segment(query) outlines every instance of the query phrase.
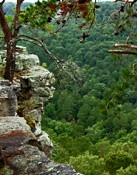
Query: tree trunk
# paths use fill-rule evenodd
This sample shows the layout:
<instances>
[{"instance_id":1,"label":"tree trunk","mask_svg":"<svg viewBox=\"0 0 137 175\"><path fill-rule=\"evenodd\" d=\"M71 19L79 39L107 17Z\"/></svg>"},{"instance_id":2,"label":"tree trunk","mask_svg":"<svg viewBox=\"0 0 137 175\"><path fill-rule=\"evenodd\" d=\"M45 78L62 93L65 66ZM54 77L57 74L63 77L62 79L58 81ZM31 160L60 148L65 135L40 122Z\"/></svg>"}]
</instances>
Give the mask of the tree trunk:
<instances>
[{"instance_id":1,"label":"tree trunk","mask_svg":"<svg viewBox=\"0 0 137 175\"><path fill-rule=\"evenodd\" d=\"M0 24L3 31L5 43L7 48L6 47L7 52L6 57L6 66L4 76L5 79L7 79L12 82L14 74L14 72L13 72L15 68L15 53L16 43L14 39L13 41L12 35L12 31L8 25L8 23L6 19L5 14L3 10L3 3L6 1L2 1L2 3L0 3Z\"/></svg>"},{"instance_id":2,"label":"tree trunk","mask_svg":"<svg viewBox=\"0 0 137 175\"><path fill-rule=\"evenodd\" d=\"M16 8L13 23L13 28L12 30L8 24L8 21L6 19L5 14L3 10L3 5L5 2L5 0L4 0L0 2L0 23L4 36L4 41L5 39L7 53L6 60L6 66L4 76L5 79L7 79L12 82L14 77L15 66L16 50L17 41L19 30L21 26L19 21L19 17L21 5L22 4L24 0L17 0Z\"/></svg>"},{"instance_id":3,"label":"tree trunk","mask_svg":"<svg viewBox=\"0 0 137 175\"><path fill-rule=\"evenodd\" d=\"M6 64L4 76L4 79L7 79L12 82L14 77L15 65L15 56L16 46L16 42L12 42L12 38L7 44L7 49L6 47L7 53L6 60Z\"/></svg>"}]
</instances>

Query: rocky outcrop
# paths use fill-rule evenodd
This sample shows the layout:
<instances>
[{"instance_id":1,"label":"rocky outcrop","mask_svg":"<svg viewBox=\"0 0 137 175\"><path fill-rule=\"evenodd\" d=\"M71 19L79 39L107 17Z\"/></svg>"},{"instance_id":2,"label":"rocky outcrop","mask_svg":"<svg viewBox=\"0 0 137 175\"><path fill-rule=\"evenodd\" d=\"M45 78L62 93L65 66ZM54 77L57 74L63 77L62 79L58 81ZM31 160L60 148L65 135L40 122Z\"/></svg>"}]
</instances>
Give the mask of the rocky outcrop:
<instances>
[{"instance_id":1,"label":"rocky outcrop","mask_svg":"<svg viewBox=\"0 0 137 175\"><path fill-rule=\"evenodd\" d=\"M16 60L16 75L14 81L14 88L16 92L18 100L18 115L24 117L26 120L31 129L31 130L35 135L37 139L41 146L41 150L43 150L48 157L52 153L52 149L53 145L48 136L48 134L41 130L41 122L43 115L44 111L43 110L43 104L53 97L54 89L53 84L55 80L53 74L43 67L39 65L41 64L40 63L39 59L36 55L30 54L29 55L25 49L24 47L22 53L19 48L17 53Z\"/></svg>"},{"instance_id":2,"label":"rocky outcrop","mask_svg":"<svg viewBox=\"0 0 137 175\"><path fill-rule=\"evenodd\" d=\"M71 167L67 165L63 164L57 164L50 160L50 156L52 151L53 144L49 138L48 134L41 130L41 120L43 116L43 103L49 100L53 95L54 90L53 85L54 79L53 74L44 68L39 65L39 60L37 56L29 55L24 47L18 47L17 50L17 56L15 78L13 84L10 83L6 80L0 79L0 175L6 175L4 174L13 175L74 175L78 175L75 170ZM2 51L1 61L4 65L4 55L5 51Z\"/></svg>"},{"instance_id":3,"label":"rocky outcrop","mask_svg":"<svg viewBox=\"0 0 137 175\"><path fill-rule=\"evenodd\" d=\"M42 149L41 142L38 141L34 133L32 133L30 128L26 123L25 119L21 117L0 117L0 174L3 175L7 174L10 175L58 175L78 175L75 170L71 167L67 165L63 164L57 164L50 160L50 159L45 153Z\"/></svg>"},{"instance_id":4,"label":"rocky outcrop","mask_svg":"<svg viewBox=\"0 0 137 175\"><path fill-rule=\"evenodd\" d=\"M16 66L15 77L12 85L7 81L1 79L0 84L0 107L0 116L4 117L11 116L15 116L17 115L24 118L39 142L41 143L41 148L48 156L52 153L52 149L53 145L48 136L48 134L41 130L41 122L43 115L43 104L53 97L54 89L53 84L55 80L53 74L46 69L44 67L40 66L40 62L38 56L33 54L28 54L26 48L19 45L16 49ZM0 60L1 58L0 64L1 62L0 67L2 68L5 62L6 52L6 50L4 50L0 52ZM18 109L16 111L16 109L18 105Z\"/></svg>"},{"instance_id":5,"label":"rocky outcrop","mask_svg":"<svg viewBox=\"0 0 137 175\"><path fill-rule=\"evenodd\" d=\"M50 160L50 159L45 153L42 148L41 142L38 141L34 133L32 133L30 128L26 123L25 119L21 117L0 117L0 174L3 175L7 174L10 175L63 175L78 175L75 170L71 167L67 165L63 164L57 164Z\"/></svg>"}]
</instances>

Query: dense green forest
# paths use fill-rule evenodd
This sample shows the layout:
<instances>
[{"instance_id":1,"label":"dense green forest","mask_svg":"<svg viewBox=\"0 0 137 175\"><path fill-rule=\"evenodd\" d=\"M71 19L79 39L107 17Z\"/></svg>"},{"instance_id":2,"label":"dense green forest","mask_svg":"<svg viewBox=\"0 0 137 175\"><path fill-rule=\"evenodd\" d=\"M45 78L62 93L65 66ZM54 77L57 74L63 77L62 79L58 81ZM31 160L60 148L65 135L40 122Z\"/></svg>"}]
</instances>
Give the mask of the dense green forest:
<instances>
[{"instance_id":1,"label":"dense green forest","mask_svg":"<svg viewBox=\"0 0 137 175\"><path fill-rule=\"evenodd\" d=\"M48 36L46 43L50 51L58 57L62 62L66 61L72 64L71 69L76 78L76 81L70 79L68 75L56 68L56 65L50 61L44 53L30 44L27 45L29 52L38 54L41 59L41 62L46 62L47 68L55 74L56 78L56 90L53 99L45 105L45 115L43 119L43 129L49 134L52 139L54 144L53 159L58 162L68 163L74 166L75 169L85 175L109 175L113 174L120 175L133 175L137 174L137 136L137 112L136 73L136 57L131 55L127 56L123 55L111 55L107 53L108 49L113 48L113 44L119 42L124 43L129 34L129 30L120 33L118 36L114 34L115 26L109 23L104 25L108 18L120 5L114 6L114 3L107 2L99 4L101 7L97 12L97 16L95 24L91 31L89 36L84 43L80 43L81 32L77 28L79 21L74 21L70 23L59 33L58 37ZM129 41L133 43L137 41Z\"/></svg>"},{"instance_id":2,"label":"dense green forest","mask_svg":"<svg viewBox=\"0 0 137 175\"><path fill-rule=\"evenodd\" d=\"M65 26L60 32L57 37L46 35L46 43L50 51L57 56L60 61L69 65L70 69L70 74L60 70L56 66L41 49L32 44L22 42L21 44L26 46L29 53L37 54L41 60L41 63L55 75L56 81L55 85L56 89L53 99L48 102L45 106L45 115L43 119L42 127L50 136L54 144L53 156L51 157L57 162L70 163L77 171L86 175L137 175L137 80L137 67L136 56L130 55L126 55L108 54L106 51L113 48L114 43L124 43L130 32L130 24L126 31L122 31L118 34L115 34L115 26L108 22L109 16L120 7L120 3L115 4L112 2L102 2L96 12L96 20L94 25L90 32L90 36L83 43L79 42L83 31L78 30L79 21L75 20ZM137 40L134 36L134 40L128 40L132 43L137 44ZM43 34L41 31L40 33L41 37ZM24 32L25 28L21 31Z\"/></svg>"}]
</instances>

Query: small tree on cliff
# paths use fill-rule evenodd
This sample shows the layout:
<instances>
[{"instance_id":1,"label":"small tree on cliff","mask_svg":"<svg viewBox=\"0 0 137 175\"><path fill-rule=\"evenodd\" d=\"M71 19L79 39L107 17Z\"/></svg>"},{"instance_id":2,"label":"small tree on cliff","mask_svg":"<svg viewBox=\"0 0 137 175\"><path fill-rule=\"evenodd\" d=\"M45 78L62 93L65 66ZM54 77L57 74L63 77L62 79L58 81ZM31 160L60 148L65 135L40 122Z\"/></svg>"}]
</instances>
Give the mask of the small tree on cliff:
<instances>
[{"instance_id":1,"label":"small tree on cliff","mask_svg":"<svg viewBox=\"0 0 137 175\"><path fill-rule=\"evenodd\" d=\"M18 41L22 39L26 41L32 42L38 45L43 48L48 55L56 62L61 66L57 58L49 52L43 39L43 38L39 39L24 35L20 35L20 30L25 24L27 27L34 28L48 32L54 35L64 26L65 26L72 17L76 19L81 19L82 23L79 25L79 29L83 29L86 25L90 26L83 32L81 37L80 42L84 42L85 38L89 36L89 31L91 27L95 20L95 10L100 7L96 4L96 0L93 3L92 0L46 0L40 1L38 0L35 4L31 4L27 9L23 10L21 9L22 3L23 5L24 0L17 0L13 18L9 23L6 17L6 15L3 9L4 4L6 0L0 0L0 25L4 35L4 39L6 47L7 52L6 61L6 66L4 76L4 78L10 80L12 83L14 76L15 67L16 51L16 46ZM117 30L113 33L116 35L125 29L126 25L130 23L133 19L137 17L135 9L136 0L131 1L121 0L119 1L124 1L117 13L112 14L110 18L110 22L116 23L116 28ZM115 50L116 51L111 50L110 52L122 53L137 54L137 52L131 51L121 50L123 51ZM123 45L116 45L116 47L124 47L131 49L131 48L136 49L136 46L132 45L128 45L127 43ZM54 24L59 26L57 30L51 30Z\"/></svg>"},{"instance_id":2,"label":"small tree on cliff","mask_svg":"<svg viewBox=\"0 0 137 175\"><path fill-rule=\"evenodd\" d=\"M6 16L4 11L3 10L3 5L5 1L6 0L4 0L0 2L0 22L1 26L4 36L4 40L7 47L7 52L6 63L6 67L5 71L4 78L9 80L12 81L14 76L15 64L15 52L17 41L19 30L20 28L19 17L21 5L23 1L24 0L18 0L17 2L15 14L14 19L12 26L9 25L7 19L6 21Z\"/></svg>"}]
</instances>

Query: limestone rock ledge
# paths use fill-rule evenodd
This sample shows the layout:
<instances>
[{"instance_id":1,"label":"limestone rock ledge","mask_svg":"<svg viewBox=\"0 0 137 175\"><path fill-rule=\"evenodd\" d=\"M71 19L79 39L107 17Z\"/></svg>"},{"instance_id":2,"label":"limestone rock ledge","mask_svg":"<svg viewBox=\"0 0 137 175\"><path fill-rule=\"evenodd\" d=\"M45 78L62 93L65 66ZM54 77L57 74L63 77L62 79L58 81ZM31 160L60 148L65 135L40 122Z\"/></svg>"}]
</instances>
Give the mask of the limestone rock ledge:
<instances>
[{"instance_id":1,"label":"limestone rock ledge","mask_svg":"<svg viewBox=\"0 0 137 175\"><path fill-rule=\"evenodd\" d=\"M37 55L32 54L28 54L26 48L21 46L17 46L16 51L16 60L15 75L12 85L9 81L1 79L0 80L0 116L4 117L11 116L9 117L17 116L25 118L26 122L30 126L31 130L34 134L39 142L41 142L41 146L43 150L49 157L52 152L52 149L53 145L48 136L48 134L41 130L41 122L44 112L43 107L45 102L49 101L53 96L54 90L53 84L55 80L53 74L46 69L44 67L40 66L40 61ZM6 50L2 50L1 52L0 50L0 68L3 68L4 63L5 65Z\"/></svg>"},{"instance_id":2,"label":"limestone rock ledge","mask_svg":"<svg viewBox=\"0 0 137 175\"><path fill-rule=\"evenodd\" d=\"M62 164L57 164L50 160L50 156L52 152L53 145L47 133L41 130L41 122L43 115L43 104L53 97L54 87L53 88L54 79L54 75L47 70L39 65L39 58L35 55L31 55L27 53L26 48L22 47L17 47L17 54L16 67L15 78L13 84L7 81L0 78L0 175L81 175L68 165ZM3 66L5 58L5 51L0 51L0 68Z\"/></svg>"}]
</instances>

